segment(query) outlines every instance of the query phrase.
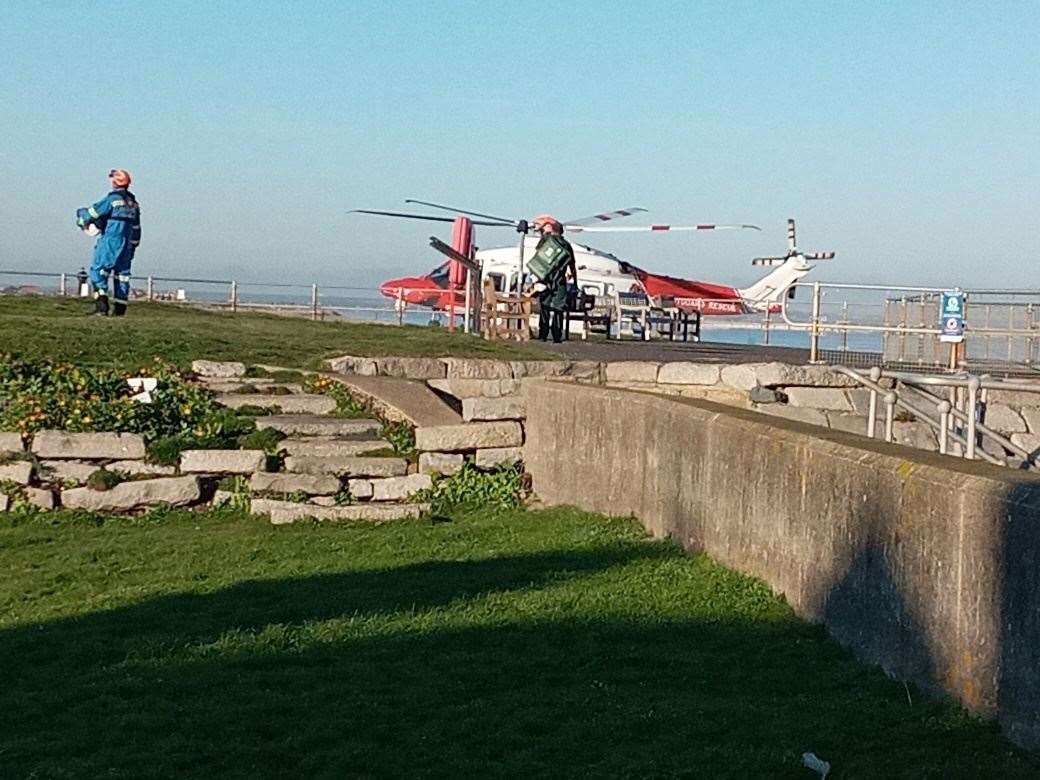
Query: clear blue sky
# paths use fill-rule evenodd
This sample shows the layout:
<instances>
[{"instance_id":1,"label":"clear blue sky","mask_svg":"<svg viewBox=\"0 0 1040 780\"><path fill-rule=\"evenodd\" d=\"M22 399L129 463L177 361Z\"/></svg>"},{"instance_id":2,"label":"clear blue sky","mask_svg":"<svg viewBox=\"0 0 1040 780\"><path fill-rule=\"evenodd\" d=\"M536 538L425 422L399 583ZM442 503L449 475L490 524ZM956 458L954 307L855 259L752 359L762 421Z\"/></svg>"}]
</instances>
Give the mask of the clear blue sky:
<instances>
[{"instance_id":1,"label":"clear blue sky","mask_svg":"<svg viewBox=\"0 0 1040 780\"><path fill-rule=\"evenodd\" d=\"M69 270L89 260L90 243L73 228L73 209L103 195L110 166L130 168L143 209L145 238L134 272L367 285L436 264L424 238L439 228L347 215L349 208L400 208L409 196L518 216L550 211L565 217L631 205L647 206L654 221L748 221L763 225L764 232L609 237L590 242L656 270L719 282L746 283L755 277L749 257L784 250L784 219L797 217L802 247L840 252L820 278L974 285L1040 285L1040 24L1037 3L639 3L507 4L427 2L128 2L23 4L0 25L0 225L7 240L1 266ZM505 230L477 234L482 247L514 240Z\"/></svg>"}]
</instances>

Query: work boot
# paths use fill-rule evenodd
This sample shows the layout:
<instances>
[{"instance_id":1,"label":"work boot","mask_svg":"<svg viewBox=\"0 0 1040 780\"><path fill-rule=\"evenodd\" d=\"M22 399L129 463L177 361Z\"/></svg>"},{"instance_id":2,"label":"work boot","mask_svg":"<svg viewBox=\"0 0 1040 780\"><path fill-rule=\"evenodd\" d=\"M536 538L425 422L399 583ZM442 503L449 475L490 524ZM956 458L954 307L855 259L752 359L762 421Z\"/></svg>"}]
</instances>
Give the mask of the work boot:
<instances>
[{"instance_id":1,"label":"work boot","mask_svg":"<svg viewBox=\"0 0 1040 780\"><path fill-rule=\"evenodd\" d=\"M102 295L95 298L95 309L94 316L107 316L109 312L109 304L107 296Z\"/></svg>"},{"instance_id":2,"label":"work boot","mask_svg":"<svg viewBox=\"0 0 1040 780\"><path fill-rule=\"evenodd\" d=\"M113 306L113 315L117 317L125 316L127 309L127 304L123 303L116 302Z\"/></svg>"}]
</instances>

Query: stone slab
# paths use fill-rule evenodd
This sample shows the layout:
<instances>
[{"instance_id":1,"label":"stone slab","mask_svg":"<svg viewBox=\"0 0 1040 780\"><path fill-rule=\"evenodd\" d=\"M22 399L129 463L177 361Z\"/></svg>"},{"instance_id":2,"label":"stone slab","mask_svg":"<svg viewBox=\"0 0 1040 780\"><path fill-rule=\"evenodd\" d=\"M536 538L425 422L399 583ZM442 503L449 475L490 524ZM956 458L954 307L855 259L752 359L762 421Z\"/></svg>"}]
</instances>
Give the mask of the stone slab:
<instances>
[{"instance_id":1,"label":"stone slab","mask_svg":"<svg viewBox=\"0 0 1040 780\"><path fill-rule=\"evenodd\" d=\"M282 472L278 473L258 472L252 475L249 485L252 492L297 493L304 493L308 495L333 495L340 491L341 487L340 481L332 476Z\"/></svg>"},{"instance_id":2,"label":"stone slab","mask_svg":"<svg viewBox=\"0 0 1040 780\"><path fill-rule=\"evenodd\" d=\"M462 418L423 382L391 377L337 377L337 381L344 385L351 393L371 406L377 414L390 421L405 422L413 426L436 425L448 425L460 422Z\"/></svg>"},{"instance_id":3,"label":"stone slab","mask_svg":"<svg viewBox=\"0 0 1040 780\"><path fill-rule=\"evenodd\" d=\"M517 447L508 447L506 448L488 448L478 449L475 456L474 465L481 469L490 469L502 466L507 466L512 465L522 460L523 456L523 452L521 448Z\"/></svg>"},{"instance_id":4,"label":"stone slab","mask_svg":"<svg viewBox=\"0 0 1040 780\"><path fill-rule=\"evenodd\" d=\"M1033 433L1017 433L1009 437L1012 443L1021 448L1030 454L1037 453L1040 449L1040 435Z\"/></svg>"},{"instance_id":5,"label":"stone slab","mask_svg":"<svg viewBox=\"0 0 1040 780\"><path fill-rule=\"evenodd\" d=\"M384 357L375 359L378 376L421 380L442 378L446 376L447 368L444 362L438 358L404 357Z\"/></svg>"},{"instance_id":6,"label":"stone slab","mask_svg":"<svg viewBox=\"0 0 1040 780\"><path fill-rule=\"evenodd\" d=\"M372 501L398 501L407 499L418 492L432 487L432 477L428 474L411 474L406 476L372 480Z\"/></svg>"},{"instance_id":7,"label":"stone slab","mask_svg":"<svg viewBox=\"0 0 1040 780\"><path fill-rule=\"evenodd\" d=\"M467 398L481 397L494 398L518 394L521 387L520 381L515 379L493 379L489 380L452 378L440 380L430 380L426 383L432 389L460 400Z\"/></svg>"},{"instance_id":8,"label":"stone slab","mask_svg":"<svg viewBox=\"0 0 1040 780\"><path fill-rule=\"evenodd\" d=\"M98 470L99 465L83 461L48 460L40 462L40 477L43 481L84 483L94 471Z\"/></svg>"},{"instance_id":9,"label":"stone slab","mask_svg":"<svg viewBox=\"0 0 1040 780\"><path fill-rule=\"evenodd\" d=\"M382 427L381 423L374 419L351 419L305 415L271 415L263 418L263 427L270 427L289 435L306 435L356 437L378 435Z\"/></svg>"},{"instance_id":10,"label":"stone slab","mask_svg":"<svg viewBox=\"0 0 1040 780\"><path fill-rule=\"evenodd\" d=\"M325 415L333 413L336 409L336 400L329 396L318 394L300 394L282 395L260 394L226 394L217 396L216 401L222 405L232 409L239 409L245 406L253 406L263 408L279 408L283 414L296 414Z\"/></svg>"},{"instance_id":11,"label":"stone slab","mask_svg":"<svg viewBox=\"0 0 1040 780\"><path fill-rule=\"evenodd\" d=\"M1023 433L1027 431L1026 422L1020 414L1009 406L1002 404L989 402L987 405L984 422L986 426L1003 434L1018 433Z\"/></svg>"},{"instance_id":12,"label":"stone slab","mask_svg":"<svg viewBox=\"0 0 1040 780\"><path fill-rule=\"evenodd\" d=\"M1026 407L1019 410L1028 427L1029 431L1035 434L1040 434L1040 409Z\"/></svg>"},{"instance_id":13,"label":"stone slab","mask_svg":"<svg viewBox=\"0 0 1040 780\"><path fill-rule=\"evenodd\" d=\"M62 505L68 508L118 512L161 505L180 506L191 504L199 500L200 492L197 478L193 476L162 478L121 483L106 491L97 491L86 488L75 488L62 491Z\"/></svg>"},{"instance_id":14,"label":"stone slab","mask_svg":"<svg viewBox=\"0 0 1040 780\"><path fill-rule=\"evenodd\" d=\"M145 445L143 437L137 434L117 433L73 433L62 431L48 430L35 433L31 451L40 458L96 460L142 460L145 456Z\"/></svg>"},{"instance_id":15,"label":"stone slab","mask_svg":"<svg viewBox=\"0 0 1040 780\"><path fill-rule=\"evenodd\" d=\"M795 407L784 404L768 404L756 407L756 410L765 414L790 420L794 420L822 427L829 427L829 422L827 416L824 412L814 409Z\"/></svg>"},{"instance_id":16,"label":"stone slab","mask_svg":"<svg viewBox=\"0 0 1040 780\"><path fill-rule=\"evenodd\" d=\"M176 475L177 471L176 467L153 464L148 463L144 461L132 460L112 461L106 465L106 469L110 471L120 471L135 476L143 475L158 476L172 476Z\"/></svg>"},{"instance_id":17,"label":"stone slab","mask_svg":"<svg viewBox=\"0 0 1040 780\"><path fill-rule=\"evenodd\" d=\"M416 449L422 452L454 452L493 447L512 447L521 446L523 442L523 429L519 422L511 421L500 421L498 422L480 422L430 427L421 427L416 429Z\"/></svg>"},{"instance_id":18,"label":"stone slab","mask_svg":"<svg viewBox=\"0 0 1040 780\"><path fill-rule=\"evenodd\" d=\"M392 457L329 457L291 456L286 459L285 466L287 471L306 474L354 477L384 477L401 476L407 473L408 465L404 459Z\"/></svg>"},{"instance_id":19,"label":"stone slab","mask_svg":"<svg viewBox=\"0 0 1040 780\"><path fill-rule=\"evenodd\" d=\"M261 450L186 450L181 453L180 467L181 473L242 474L251 474L263 468L266 460L266 454Z\"/></svg>"},{"instance_id":20,"label":"stone slab","mask_svg":"<svg viewBox=\"0 0 1040 780\"><path fill-rule=\"evenodd\" d=\"M30 505L42 510L50 510L54 509L56 504L54 493L51 489L28 487L25 488L27 500Z\"/></svg>"},{"instance_id":21,"label":"stone slab","mask_svg":"<svg viewBox=\"0 0 1040 780\"><path fill-rule=\"evenodd\" d=\"M566 361L535 361L510 361L513 379L519 379L534 377L560 376L566 374L573 364Z\"/></svg>"},{"instance_id":22,"label":"stone slab","mask_svg":"<svg viewBox=\"0 0 1040 780\"><path fill-rule=\"evenodd\" d=\"M527 415L523 398L519 396L496 398L468 398L462 400L462 419L467 422L476 421L521 420Z\"/></svg>"},{"instance_id":23,"label":"stone slab","mask_svg":"<svg viewBox=\"0 0 1040 780\"><path fill-rule=\"evenodd\" d=\"M0 454L6 453L21 452L25 449L23 441L20 434L15 432L0 432Z\"/></svg>"},{"instance_id":24,"label":"stone slab","mask_svg":"<svg viewBox=\"0 0 1040 780\"><path fill-rule=\"evenodd\" d=\"M660 364L655 362L637 361L608 362L604 368L604 377L607 384L624 383L646 383L651 384L656 383Z\"/></svg>"},{"instance_id":25,"label":"stone slab","mask_svg":"<svg viewBox=\"0 0 1040 780\"><path fill-rule=\"evenodd\" d=\"M362 504L334 507L329 507L265 499L254 499L251 503L251 510L254 515L269 515L272 523L277 525L290 523L300 520L311 519L325 521L357 521L382 522L405 519L417 519L430 508L425 504Z\"/></svg>"},{"instance_id":26,"label":"stone slab","mask_svg":"<svg viewBox=\"0 0 1040 780\"><path fill-rule=\"evenodd\" d=\"M361 455L365 453L385 449L390 446L385 440L372 438L351 440L325 437L317 438L286 438L278 446L289 455L317 457L348 457Z\"/></svg>"},{"instance_id":27,"label":"stone slab","mask_svg":"<svg viewBox=\"0 0 1040 780\"><path fill-rule=\"evenodd\" d=\"M720 379L720 369L718 365L687 362L662 363L657 376L657 382L663 384L704 385L713 385L718 383Z\"/></svg>"},{"instance_id":28,"label":"stone slab","mask_svg":"<svg viewBox=\"0 0 1040 780\"><path fill-rule=\"evenodd\" d=\"M348 488L350 493L353 498L361 500L371 498L373 493L372 481L365 479L350 479L348 482Z\"/></svg>"},{"instance_id":29,"label":"stone slab","mask_svg":"<svg viewBox=\"0 0 1040 780\"><path fill-rule=\"evenodd\" d=\"M377 367L376 360L372 358L351 356L341 356L325 361L330 370L336 373L355 376L376 376L378 371Z\"/></svg>"},{"instance_id":30,"label":"stone slab","mask_svg":"<svg viewBox=\"0 0 1040 780\"><path fill-rule=\"evenodd\" d=\"M784 388L790 406L817 409L827 411L852 411L853 407L843 389L833 388L824 388L795 386Z\"/></svg>"},{"instance_id":31,"label":"stone slab","mask_svg":"<svg viewBox=\"0 0 1040 780\"><path fill-rule=\"evenodd\" d=\"M14 461L6 464L0 464L0 481L8 481L16 483L20 485L28 485L31 481L34 468L32 463L27 461Z\"/></svg>"},{"instance_id":32,"label":"stone slab","mask_svg":"<svg viewBox=\"0 0 1040 780\"><path fill-rule=\"evenodd\" d=\"M446 378L476 379L514 379L512 366L509 362L486 359L451 358L441 358L446 367Z\"/></svg>"},{"instance_id":33,"label":"stone slab","mask_svg":"<svg viewBox=\"0 0 1040 780\"><path fill-rule=\"evenodd\" d=\"M424 452L419 455L418 466L419 472L425 474L440 474L448 476L458 473L464 465L464 457L460 454L437 452Z\"/></svg>"},{"instance_id":34,"label":"stone slab","mask_svg":"<svg viewBox=\"0 0 1040 780\"><path fill-rule=\"evenodd\" d=\"M222 378L243 377L246 372L246 367L243 363L237 362L229 362L202 360L196 360L192 362L192 371L201 377L216 378Z\"/></svg>"}]
</instances>

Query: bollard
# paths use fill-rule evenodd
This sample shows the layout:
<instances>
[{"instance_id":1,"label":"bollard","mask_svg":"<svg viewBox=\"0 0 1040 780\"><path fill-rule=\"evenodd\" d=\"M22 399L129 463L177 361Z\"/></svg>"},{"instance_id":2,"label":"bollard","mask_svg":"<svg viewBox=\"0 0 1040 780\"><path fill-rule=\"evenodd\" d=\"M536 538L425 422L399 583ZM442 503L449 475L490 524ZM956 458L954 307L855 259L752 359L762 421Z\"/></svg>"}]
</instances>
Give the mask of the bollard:
<instances>
[{"instance_id":1,"label":"bollard","mask_svg":"<svg viewBox=\"0 0 1040 780\"><path fill-rule=\"evenodd\" d=\"M316 284L312 284L311 289L311 295L312 317L313 320L319 320L318 294L318 288Z\"/></svg>"},{"instance_id":2,"label":"bollard","mask_svg":"<svg viewBox=\"0 0 1040 780\"><path fill-rule=\"evenodd\" d=\"M153 278L150 274L147 278L147 283L146 287L147 291L147 300L150 302L154 300L154 282Z\"/></svg>"},{"instance_id":3,"label":"bollard","mask_svg":"<svg viewBox=\"0 0 1040 780\"><path fill-rule=\"evenodd\" d=\"M232 313L237 312L238 295L237 288L237 281L231 280L230 297L229 301Z\"/></svg>"},{"instance_id":4,"label":"bollard","mask_svg":"<svg viewBox=\"0 0 1040 780\"><path fill-rule=\"evenodd\" d=\"M62 297L66 297L67 293L67 275L64 271L60 274L59 287L59 295Z\"/></svg>"}]
</instances>

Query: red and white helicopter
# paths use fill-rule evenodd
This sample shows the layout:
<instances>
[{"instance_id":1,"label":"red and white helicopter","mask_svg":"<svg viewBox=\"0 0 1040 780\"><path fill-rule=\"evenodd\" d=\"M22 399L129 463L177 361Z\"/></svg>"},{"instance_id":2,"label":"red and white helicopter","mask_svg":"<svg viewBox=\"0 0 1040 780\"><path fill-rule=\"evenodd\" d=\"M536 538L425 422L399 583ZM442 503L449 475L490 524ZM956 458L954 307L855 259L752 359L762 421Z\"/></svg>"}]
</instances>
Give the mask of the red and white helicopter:
<instances>
[{"instance_id":1,"label":"red and white helicopter","mask_svg":"<svg viewBox=\"0 0 1040 780\"><path fill-rule=\"evenodd\" d=\"M782 256L753 258L752 265L774 268L747 289L651 273L609 253L571 240L576 259L578 288L587 295L614 297L619 292L643 292L652 300L672 298L676 307L706 315L736 315L779 310L781 299L791 286L816 267L810 262L834 258L835 252L804 252L796 247L794 219L788 219L788 252ZM526 220L515 220L409 198L405 202L454 213L456 217L401 212L358 209L351 212L407 219L455 223L455 249L467 254L472 243L471 226L511 228L521 234L519 245L476 250L475 256L481 267L481 283L490 278L499 292L522 289L527 279L522 258L533 255L539 238L529 235L530 223ZM464 304L464 273L456 262L446 261L425 275L388 280L381 285L380 291L385 297L442 311ZM643 208L633 207L563 222L566 234L622 232L696 232L722 230L761 229L752 224L724 224L605 226L601 223L645 212Z\"/></svg>"}]
</instances>

